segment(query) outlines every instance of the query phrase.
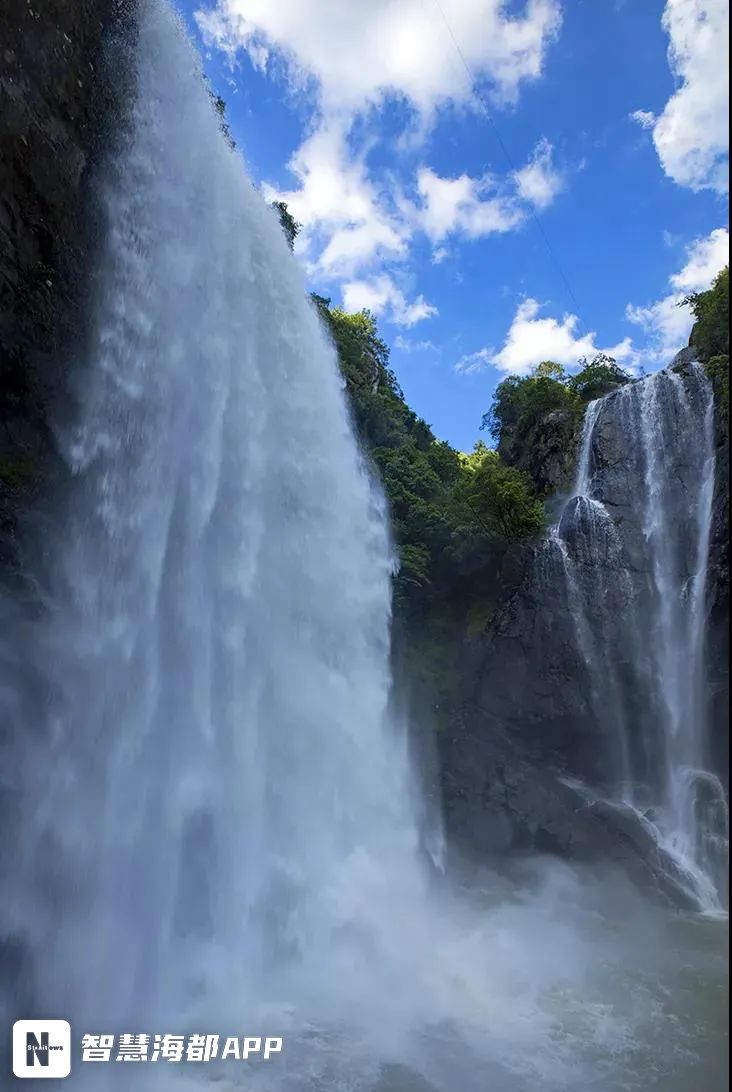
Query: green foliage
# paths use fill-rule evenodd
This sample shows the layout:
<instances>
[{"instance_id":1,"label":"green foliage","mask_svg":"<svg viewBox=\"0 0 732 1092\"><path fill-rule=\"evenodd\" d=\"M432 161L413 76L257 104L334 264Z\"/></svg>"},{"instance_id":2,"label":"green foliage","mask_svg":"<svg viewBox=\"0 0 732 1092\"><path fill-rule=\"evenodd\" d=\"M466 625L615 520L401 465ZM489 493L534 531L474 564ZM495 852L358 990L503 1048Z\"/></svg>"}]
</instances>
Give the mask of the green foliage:
<instances>
[{"instance_id":1,"label":"green foliage","mask_svg":"<svg viewBox=\"0 0 732 1092\"><path fill-rule=\"evenodd\" d=\"M581 408L580 400L576 392L570 388L561 371L554 374L560 374L562 379L546 373L546 362L531 375L526 377L512 376L501 382L496 389L490 411L483 416L482 428L488 429L495 440L499 442L510 440L512 446L530 444L534 429L553 411L562 410L578 413ZM560 365L553 365L558 370Z\"/></svg>"},{"instance_id":2,"label":"green foliage","mask_svg":"<svg viewBox=\"0 0 732 1092\"><path fill-rule=\"evenodd\" d=\"M601 352L588 362L585 357L580 360L581 367L580 371L566 380L566 386L585 402L592 401L607 394L630 381L630 375L617 365L615 359Z\"/></svg>"},{"instance_id":3,"label":"green foliage","mask_svg":"<svg viewBox=\"0 0 732 1092\"><path fill-rule=\"evenodd\" d=\"M709 290L687 296L679 305L690 306L695 319L690 342L697 351L702 362L706 363L714 357L729 357L729 266L718 272Z\"/></svg>"},{"instance_id":4,"label":"green foliage","mask_svg":"<svg viewBox=\"0 0 732 1092\"><path fill-rule=\"evenodd\" d=\"M473 454L461 457L461 473L453 492L452 509L461 517L461 523L496 540L508 543L517 543L540 534L544 525L544 512L542 503L537 499L529 475L523 471L505 464L496 451L490 450L481 442L477 442Z\"/></svg>"},{"instance_id":5,"label":"green foliage","mask_svg":"<svg viewBox=\"0 0 732 1092\"><path fill-rule=\"evenodd\" d=\"M496 578L499 559L509 545L530 538L542 528L543 509L533 493L528 476L505 465L494 451L481 444L467 457L435 438L428 424L409 408L389 363L389 350L378 334L374 316L367 311L351 314L330 306L329 299L313 295L313 301L336 346L358 438L378 470L390 508L392 528L401 564L395 584L396 611L412 616L431 609L443 610L463 594L464 604L470 601L468 589L482 580L485 599L487 585Z\"/></svg>"},{"instance_id":6,"label":"green foliage","mask_svg":"<svg viewBox=\"0 0 732 1092\"><path fill-rule=\"evenodd\" d=\"M579 425L588 402L604 395L630 380L630 376L618 366L614 359L604 354L597 354L592 360L580 359L580 371L569 377L560 364L547 360L539 364L530 375L523 377L512 376L500 383L495 391L490 411L484 415L481 427L490 431L497 444L498 452L509 466L528 472L534 488L541 496L555 490L567 472L573 456Z\"/></svg>"},{"instance_id":7,"label":"green foliage","mask_svg":"<svg viewBox=\"0 0 732 1092\"><path fill-rule=\"evenodd\" d=\"M272 208L276 210L279 216L280 224L285 235L290 249L293 249L295 240L302 226L297 222L289 211L287 204L282 201L277 201L272 203Z\"/></svg>"},{"instance_id":8,"label":"green foliage","mask_svg":"<svg viewBox=\"0 0 732 1092\"><path fill-rule=\"evenodd\" d=\"M533 373L535 377L557 379L555 380L564 381L565 377L564 369L562 365L556 362L550 360L546 360L537 365Z\"/></svg>"},{"instance_id":9,"label":"green foliage","mask_svg":"<svg viewBox=\"0 0 732 1092\"><path fill-rule=\"evenodd\" d=\"M680 304L690 306L696 321L692 330L690 343L696 350L713 385L716 401L724 420L728 420L729 412L729 267L727 266L717 274L711 286L707 291L687 296Z\"/></svg>"}]
</instances>

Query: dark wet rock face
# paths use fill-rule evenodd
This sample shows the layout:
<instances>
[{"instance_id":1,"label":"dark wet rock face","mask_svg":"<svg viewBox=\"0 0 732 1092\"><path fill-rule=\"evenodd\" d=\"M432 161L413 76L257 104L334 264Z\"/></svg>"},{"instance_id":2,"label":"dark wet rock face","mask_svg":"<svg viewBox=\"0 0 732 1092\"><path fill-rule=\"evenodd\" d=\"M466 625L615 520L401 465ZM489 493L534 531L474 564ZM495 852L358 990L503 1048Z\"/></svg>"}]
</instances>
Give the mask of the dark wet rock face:
<instances>
[{"instance_id":1,"label":"dark wet rock face","mask_svg":"<svg viewBox=\"0 0 732 1092\"><path fill-rule=\"evenodd\" d=\"M0 647L0 763L5 775L0 786L0 820L4 834L0 848L0 875L17 868L17 847L22 844L16 755L31 750L45 718L45 694L36 629L41 610L39 590L48 511L63 489L66 472L55 443L51 422L70 412L69 379L84 332L84 306L94 235L89 178L116 124L113 117L123 82L110 77L118 50L110 49L110 36L119 32L128 7L126 0L4 0L0 7L0 629L12 637ZM32 977L28 953L18 937L0 935L0 1003L12 997L11 1012L31 1013Z\"/></svg>"},{"instance_id":2,"label":"dark wet rock face","mask_svg":"<svg viewBox=\"0 0 732 1092\"><path fill-rule=\"evenodd\" d=\"M71 338L81 327L80 308L85 286L85 255L90 244L86 179L102 139L110 97L99 78L105 35L123 10L121 0L51 0L35 5L23 0L6 0L0 8L0 568L6 581L18 575L19 527L29 509L57 470L49 421L50 408L66 384Z\"/></svg>"},{"instance_id":3,"label":"dark wet rock face","mask_svg":"<svg viewBox=\"0 0 732 1092\"><path fill-rule=\"evenodd\" d=\"M661 790L665 764L661 758L663 713L657 690L658 665L648 648L659 639L649 619L662 619L663 594L648 540L649 474L663 479L664 532L668 538L673 618L692 594L698 542L697 501L702 484L705 386L680 358L674 378L650 388L642 381L607 396L594 428L588 457L592 500L566 500L556 529L538 546L526 550L486 631L468 643L453 702L446 703L441 744L446 823L455 844L485 854L520 849L540 849L577 859L618 859L636 879L666 896L675 888L672 862L660 859L658 848L634 810L610 805L628 769L639 783L638 797L653 799ZM726 431L716 422L716 467L709 547L704 692L711 697L706 766L721 775L727 764L727 539L728 517ZM594 788L597 799L589 808L562 779L574 779ZM663 451L663 471L648 466L653 450ZM643 419L654 433L656 446L638 432Z\"/></svg>"}]
</instances>

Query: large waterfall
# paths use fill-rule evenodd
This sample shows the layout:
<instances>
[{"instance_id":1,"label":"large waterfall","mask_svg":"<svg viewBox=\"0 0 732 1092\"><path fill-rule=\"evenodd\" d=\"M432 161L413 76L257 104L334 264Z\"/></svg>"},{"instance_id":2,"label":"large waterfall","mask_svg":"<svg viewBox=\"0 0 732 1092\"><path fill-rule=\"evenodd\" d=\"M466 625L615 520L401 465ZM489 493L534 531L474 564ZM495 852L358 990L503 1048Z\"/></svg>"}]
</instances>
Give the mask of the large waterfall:
<instances>
[{"instance_id":1,"label":"large waterfall","mask_svg":"<svg viewBox=\"0 0 732 1092\"><path fill-rule=\"evenodd\" d=\"M383 501L354 440L337 363L275 216L247 180L241 158L223 139L197 55L166 0L138 0L130 49L130 80L112 151L93 182L101 211L87 322L79 333L75 419L59 425L59 442L72 473L70 486L43 530L40 607L23 631L21 652L37 685L24 706L3 674L0 699L12 698L12 792L14 827L2 846L14 862L0 912L0 967L21 966L23 995L1 996L13 1019L40 1016L70 1020L77 1046L82 1033L205 1033L284 1036L282 1054L261 1066L82 1065L77 1056L69 1087L143 1089L153 1079L184 1086L312 1092L678 1092L719 1073L717 1017L700 1031L695 1013L707 1000L680 978L672 923L613 870L586 875L563 862L527 855L501 874L484 866L446 876L430 862L408 742L392 709L389 647L392 556ZM665 561L653 572L657 624L669 609L673 630L655 633L651 671L663 702L664 763L657 821L670 837L692 835L684 784L701 784L702 736L687 734L691 695L670 689L683 628L689 681L698 682L703 624L703 556L708 530L708 501L692 508L693 543L674 563L688 578L684 596L664 603ZM584 555L602 541L611 560L621 555L601 504L592 436L588 432L580 478L594 529ZM578 626L597 671L614 637L596 628L578 575L572 593ZM706 387L662 379L680 393L660 409L706 421ZM568 577L575 571L579 538L558 530ZM706 960L707 933L688 932L687 950ZM618 395L634 423L642 390ZM659 559L668 527L648 527ZM619 782L631 782L632 761L619 753ZM663 483L650 463L647 481Z\"/></svg>"},{"instance_id":2,"label":"large waterfall","mask_svg":"<svg viewBox=\"0 0 732 1092\"><path fill-rule=\"evenodd\" d=\"M719 911L729 824L724 789L710 767L704 668L708 559L715 470L712 391L700 365L686 366L679 370L669 369L625 386L587 407L573 492L549 538L560 556L578 640L587 669L593 715L614 745L608 759L608 780L616 798L633 807L668 857L682 883L704 911Z\"/></svg>"},{"instance_id":3,"label":"large waterfall","mask_svg":"<svg viewBox=\"0 0 732 1092\"><path fill-rule=\"evenodd\" d=\"M275 217L243 176L240 159L224 143L192 49L166 5L141 2L135 104L118 152L102 182L107 231L94 287L95 318L80 382L80 421L63 439L76 479L52 571L44 649L52 711L52 757L27 753L24 790L28 813L25 860L42 873L56 857L67 875L64 891L31 926L43 954L45 1000L69 1006L82 1024L185 1017L196 996L224 1013L303 959L338 964L340 942L368 961L388 904L419 877L416 824L404 742L387 719L391 553L381 495L371 482L353 439L337 366Z\"/></svg>"}]
</instances>

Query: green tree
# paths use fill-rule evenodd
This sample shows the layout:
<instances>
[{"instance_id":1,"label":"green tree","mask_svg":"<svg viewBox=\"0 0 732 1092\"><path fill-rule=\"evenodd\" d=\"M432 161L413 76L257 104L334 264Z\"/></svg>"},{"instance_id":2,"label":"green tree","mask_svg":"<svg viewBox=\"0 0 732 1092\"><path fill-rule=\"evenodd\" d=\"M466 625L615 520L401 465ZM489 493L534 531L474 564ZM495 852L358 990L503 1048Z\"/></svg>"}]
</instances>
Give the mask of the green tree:
<instances>
[{"instance_id":1,"label":"green tree","mask_svg":"<svg viewBox=\"0 0 732 1092\"><path fill-rule=\"evenodd\" d=\"M545 360L535 367L533 374L537 377L544 378L552 378L563 382L565 378L565 372L563 366L555 361Z\"/></svg>"},{"instance_id":2,"label":"green tree","mask_svg":"<svg viewBox=\"0 0 732 1092\"><path fill-rule=\"evenodd\" d=\"M619 366L614 358L603 353L599 353L588 362L586 358L580 358L580 370L566 381L567 387L586 402L592 401L629 382L632 377Z\"/></svg>"},{"instance_id":3,"label":"green tree","mask_svg":"<svg viewBox=\"0 0 732 1092\"><path fill-rule=\"evenodd\" d=\"M540 534L544 525L544 507L536 497L530 477L527 473L503 463L498 453L479 441L472 454L461 457L461 475L455 487L452 499L453 510L461 517L461 522L476 531L506 543L520 542Z\"/></svg>"},{"instance_id":4,"label":"green tree","mask_svg":"<svg viewBox=\"0 0 732 1092\"><path fill-rule=\"evenodd\" d=\"M697 350L702 361L705 362L716 356L729 356L729 267L727 266L718 273L708 291L691 294L680 302L680 306L690 306L695 319L690 342Z\"/></svg>"},{"instance_id":5,"label":"green tree","mask_svg":"<svg viewBox=\"0 0 732 1092\"><path fill-rule=\"evenodd\" d=\"M690 306L695 319L690 339L690 345L695 348L713 385L715 396L723 418L728 420L729 394L729 266L718 273L708 291L692 294L681 301L681 305Z\"/></svg>"},{"instance_id":6,"label":"green tree","mask_svg":"<svg viewBox=\"0 0 732 1092\"><path fill-rule=\"evenodd\" d=\"M484 415L481 427L488 430L497 442L507 448L530 442L532 431L551 411L577 408L577 396L564 381L551 375L535 373L526 377L512 376L501 382L496 389L490 411Z\"/></svg>"}]
</instances>

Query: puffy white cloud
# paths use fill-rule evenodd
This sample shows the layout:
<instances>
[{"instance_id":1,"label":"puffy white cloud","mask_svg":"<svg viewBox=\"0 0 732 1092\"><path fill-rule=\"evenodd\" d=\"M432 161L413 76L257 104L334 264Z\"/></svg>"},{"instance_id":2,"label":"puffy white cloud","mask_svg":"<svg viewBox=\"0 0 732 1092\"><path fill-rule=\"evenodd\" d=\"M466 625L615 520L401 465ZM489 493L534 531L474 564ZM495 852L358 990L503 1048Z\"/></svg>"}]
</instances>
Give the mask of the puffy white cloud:
<instances>
[{"instance_id":1,"label":"puffy white cloud","mask_svg":"<svg viewBox=\"0 0 732 1092\"><path fill-rule=\"evenodd\" d=\"M559 0L528 0L520 14L508 14L504 0L454 0L446 6L444 17L438 5L420 0L371 0L367 3L350 0L219 0L212 9L197 12L196 19L207 40L231 52L244 48L260 69L272 64L273 52L285 65L290 82L299 89L308 79L318 86L324 113L362 110L392 95L406 99L422 114L448 102L466 102L471 96L470 82L456 51L453 36L476 79L489 82L494 94L512 102L522 82L539 77L547 48L558 31L561 17Z\"/></svg>"},{"instance_id":2,"label":"puffy white cloud","mask_svg":"<svg viewBox=\"0 0 732 1092\"><path fill-rule=\"evenodd\" d=\"M385 210L376 189L369 179L363 160L350 155L343 125L335 121L321 126L298 148L288 166L301 185L290 191L277 191L269 186L263 187L268 200L284 200L304 229L300 247L309 253L316 237L322 245L314 267L326 276L352 275L355 270L383 257L401 257L405 254L409 230L408 225Z\"/></svg>"},{"instance_id":3,"label":"puffy white cloud","mask_svg":"<svg viewBox=\"0 0 732 1092\"><path fill-rule=\"evenodd\" d=\"M356 280L347 282L343 287L343 305L347 311L357 311L367 309L377 315L383 315L396 325L410 327L423 320L437 314L437 308L425 300L424 295L419 295L411 302L407 301L402 291L387 274L382 274L369 280Z\"/></svg>"},{"instance_id":4,"label":"puffy white cloud","mask_svg":"<svg viewBox=\"0 0 732 1092\"><path fill-rule=\"evenodd\" d=\"M570 368L576 366L581 357L591 358L601 351L630 366L634 364L636 355L629 337L611 347L598 346L594 331L578 336L577 329L579 321L577 315L567 314L560 320L550 316L540 316L541 304L533 298L527 298L519 304L501 351L486 348L462 358L455 366L455 370L463 374L468 374L492 365L509 374L526 375L543 360L552 360Z\"/></svg>"},{"instance_id":5,"label":"puffy white cloud","mask_svg":"<svg viewBox=\"0 0 732 1092\"><path fill-rule=\"evenodd\" d=\"M648 306L627 305L626 317L644 330L648 340L641 350L628 336L614 346L599 346L596 332L578 333L579 321L577 315L567 314L560 319L541 314L542 306L536 299L527 298L519 304L501 350L486 347L462 357L454 366L456 372L466 375L481 371L491 365L511 375L526 375L542 360L552 360L572 369L582 357L591 358L601 352L613 357L625 367L633 371L641 361L651 367L668 364L677 351L687 343L692 321L689 309L678 307L679 300L687 294L707 289L716 275L729 261L729 234L727 228L719 228L688 246L685 265L669 278L670 293Z\"/></svg>"},{"instance_id":6,"label":"puffy white cloud","mask_svg":"<svg viewBox=\"0 0 732 1092\"><path fill-rule=\"evenodd\" d=\"M530 159L525 167L514 173L514 178L521 196L539 210L549 206L564 187L564 176L553 164L553 148L548 139L544 138L538 142Z\"/></svg>"},{"instance_id":7,"label":"puffy white cloud","mask_svg":"<svg viewBox=\"0 0 732 1092\"><path fill-rule=\"evenodd\" d=\"M671 286L684 294L706 290L717 273L729 263L729 233L727 228L714 229L707 237L695 240L687 250L687 261L683 268L670 278Z\"/></svg>"},{"instance_id":8,"label":"puffy white cloud","mask_svg":"<svg viewBox=\"0 0 732 1092\"><path fill-rule=\"evenodd\" d=\"M458 232L470 238L474 238L508 231L515 227L523 220L525 213L511 197L495 196L482 196L495 189L495 182L489 175L479 180L464 174L456 178L443 178L426 166L418 170L417 187L422 202L417 214L418 223L433 243L439 243L450 234Z\"/></svg>"},{"instance_id":9,"label":"puffy white cloud","mask_svg":"<svg viewBox=\"0 0 732 1092\"><path fill-rule=\"evenodd\" d=\"M670 277L669 282L672 291L659 300L647 306L628 305L626 312L628 319L642 328L648 339L648 346L644 353L649 362L665 364L687 343L693 319L689 309L678 305L680 299L691 293L706 290L715 276L729 261L729 234L726 228L717 228L706 237L694 241L688 249L686 262L682 269Z\"/></svg>"},{"instance_id":10,"label":"puffy white cloud","mask_svg":"<svg viewBox=\"0 0 732 1092\"><path fill-rule=\"evenodd\" d=\"M667 0L661 23L669 36L669 64L679 86L658 117L642 109L630 115L647 129L652 127L654 143L665 173L679 184L697 190L708 188L724 194L728 189L729 63L728 0Z\"/></svg>"},{"instance_id":11,"label":"puffy white cloud","mask_svg":"<svg viewBox=\"0 0 732 1092\"><path fill-rule=\"evenodd\" d=\"M425 229L435 242L454 229L471 238L511 229L525 216L513 198L486 195L483 182L470 179L436 180L424 213L405 206L391 183L378 188L369 172L364 152L352 148L353 122L358 116L365 145L378 129L378 110L391 98L408 104L412 122L407 127L414 141L425 137L438 109L450 105L464 107L474 104L474 89L456 46L456 41L473 76L495 101L514 102L522 83L540 77L547 49L561 25L560 0L527 0L519 13L509 13L503 0L451 0L443 16L440 6L423 0L286 0L216 0L213 6L195 16L205 41L228 52L232 58L242 49L258 69L286 79L287 85L310 109L310 133L287 164L298 184L283 192L265 186L266 198L284 200L304 228L295 248L306 257L312 273L324 279L362 278L391 261L405 259L414 231ZM444 248L434 250L435 264L445 256ZM438 193L440 181L448 187Z\"/></svg>"},{"instance_id":12,"label":"puffy white cloud","mask_svg":"<svg viewBox=\"0 0 732 1092\"><path fill-rule=\"evenodd\" d=\"M419 168L416 181L420 204L414 212L416 222L434 244L440 244L448 235L459 234L469 238L477 238L513 230L526 219L529 204L540 209L546 208L563 188L564 178L552 163L552 145L544 138L539 141L526 165L511 175L512 188L507 190L505 182L499 193L499 182L491 174L476 179L464 173L458 177L442 177L429 167ZM438 246L433 253L432 262L437 265L446 255L446 248Z\"/></svg>"}]
</instances>

